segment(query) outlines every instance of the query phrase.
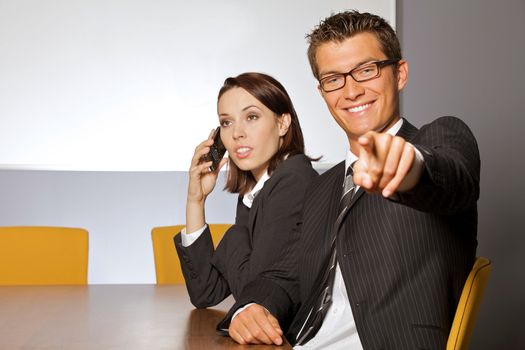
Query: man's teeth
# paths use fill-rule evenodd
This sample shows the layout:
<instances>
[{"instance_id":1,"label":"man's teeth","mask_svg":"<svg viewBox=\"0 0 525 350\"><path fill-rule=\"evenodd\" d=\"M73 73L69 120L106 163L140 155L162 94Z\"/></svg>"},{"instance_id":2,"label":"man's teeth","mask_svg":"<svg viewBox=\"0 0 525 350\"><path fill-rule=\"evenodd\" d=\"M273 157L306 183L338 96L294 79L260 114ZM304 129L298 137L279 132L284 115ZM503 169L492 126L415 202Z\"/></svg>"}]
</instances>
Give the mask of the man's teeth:
<instances>
[{"instance_id":1,"label":"man's teeth","mask_svg":"<svg viewBox=\"0 0 525 350\"><path fill-rule=\"evenodd\" d=\"M359 112L364 110L370 106L370 104L365 104L363 105L347 109L349 110L347 111L354 113Z\"/></svg>"}]
</instances>

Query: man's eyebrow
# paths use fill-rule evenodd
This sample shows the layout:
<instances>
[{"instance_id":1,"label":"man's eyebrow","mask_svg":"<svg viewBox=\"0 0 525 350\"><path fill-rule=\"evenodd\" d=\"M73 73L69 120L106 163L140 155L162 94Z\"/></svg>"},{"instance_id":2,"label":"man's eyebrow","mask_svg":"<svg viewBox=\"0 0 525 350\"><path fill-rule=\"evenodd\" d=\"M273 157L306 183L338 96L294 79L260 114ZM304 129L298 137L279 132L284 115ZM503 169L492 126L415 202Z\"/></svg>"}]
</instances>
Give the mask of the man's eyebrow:
<instances>
[{"instance_id":1,"label":"man's eyebrow","mask_svg":"<svg viewBox=\"0 0 525 350\"><path fill-rule=\"evenodd\" d=\"M357 63L354 67L349 70L350 71L363 65L371 62L380 61L380 59L374 58L367 58ZM328 71L321 74L320 73L320 77L323 78L330 75L337 74L347 73L349 71L344 72L332 70Z\"/></svg>"}]
</instances>

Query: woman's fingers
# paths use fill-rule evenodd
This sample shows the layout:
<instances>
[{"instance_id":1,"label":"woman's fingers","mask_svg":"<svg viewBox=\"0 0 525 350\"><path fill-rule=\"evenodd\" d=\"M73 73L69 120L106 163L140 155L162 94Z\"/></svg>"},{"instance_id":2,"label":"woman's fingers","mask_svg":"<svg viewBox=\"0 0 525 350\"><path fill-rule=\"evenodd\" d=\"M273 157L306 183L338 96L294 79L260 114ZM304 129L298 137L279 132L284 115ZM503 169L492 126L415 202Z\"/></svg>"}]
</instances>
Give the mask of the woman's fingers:
<instances>
[{"instance_id":1,"label":"woman's fingers","mask_svg":"<svg viewBox=\"0 0 525 350\"><path fill-rule=\"evenodd\" d=\"M191 167L195 166L201 162L202 157L210 151L210 147L213 143L213 139L208 139L202 142L195 148L194 155L191 162Z\"/></svg>"}]
</instances>

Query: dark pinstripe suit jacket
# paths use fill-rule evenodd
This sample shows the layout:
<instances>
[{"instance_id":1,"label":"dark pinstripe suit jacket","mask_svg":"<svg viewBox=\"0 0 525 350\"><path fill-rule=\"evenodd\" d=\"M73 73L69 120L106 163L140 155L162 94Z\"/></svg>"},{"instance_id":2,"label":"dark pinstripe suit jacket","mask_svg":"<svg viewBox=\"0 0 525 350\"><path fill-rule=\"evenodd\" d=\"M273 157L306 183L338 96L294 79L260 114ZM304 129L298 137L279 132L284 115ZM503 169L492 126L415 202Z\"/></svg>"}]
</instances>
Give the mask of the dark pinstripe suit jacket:
<instances>
[{"instance_id":1,"label":"dark pinstripe suit jacket","mask_svg":"<svg viewBox=\"0 0 525 350\"><path fill-rule=\"evenodd\" d=\"M473 263L477 242L477 201L479 194L479 179L480 163L477 143L467 126L456 117L442 117L418 130L405 120L398 135L409 141L421 151L425 160L425 170L419 183L412 191L400 194L395 201L359 190L353 198L350 210L338 232L337 241L338 260L361 341L365 349L444 349L455 310L464 282ZM306 318L312 293L318 286L318 280L326 267L330 251L330 238L337 213L345 170L342 162L319 177L309 189L305 199L299 261L300 297L303 304L286 335L292 344Z\"/></svg>"},{"instance_id":2,"label":"dark pinstripe suit jacket","mask_svg":"<svg viewBox=\"0 0 525 350\"><path fill-rule=\"evenodd\" d=\"M294 312L290 308L298 304L296 262L295 250L298 242L298 235L295 229L300 219L304 195L309 184L318 174L312 167L309 159L303 155L296 155L290 157L280 164L265 184L255 199L250 209L243 204L240 195L237 206L236 222L225 234L215 251L208 228L190 247L182 247L180 233L174 238L190 298L195 307L208 307L218 304L231 293L239 301L247 284L260 291L264 290L264 297L279 301L283 308L270 308L271 312L285 323L289 322ZM226 319L228 320L233 312L241 305L235 304ZM262 282L250 282L258 276ZM218 328L228 328L228 321ZM294 295L287 294L290 290Z\"/></svg>"}]
</instances>

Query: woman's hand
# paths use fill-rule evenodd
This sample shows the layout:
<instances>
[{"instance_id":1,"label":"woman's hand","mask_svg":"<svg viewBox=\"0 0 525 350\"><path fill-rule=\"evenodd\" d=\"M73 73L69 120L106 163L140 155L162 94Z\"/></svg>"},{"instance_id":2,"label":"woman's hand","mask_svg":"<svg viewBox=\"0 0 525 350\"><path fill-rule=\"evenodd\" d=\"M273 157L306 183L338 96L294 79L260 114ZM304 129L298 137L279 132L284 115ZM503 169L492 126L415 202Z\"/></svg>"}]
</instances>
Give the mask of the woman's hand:
<instances>
[{"instance_id":1,"label":"woman's hand","mask_svg":"<svg viewBox=\"0 0 525 350\"><path fill-rule=\"evenodd\" d=\"M212 191L215 186L219 170L227 162L226 158L222 159L215 171L210 171L211 161L200 163L202 157L210 151L210 147L213 143L213 131L209 134L209 138L197 146L191 162L191 166L189 172L188 193L186 207L186 233L192 233L202 228L205 224L204 202L208 194Z\"/></svg>"},{"instance_id":2,"label":"woman's hand","mask_svg":"<svg viewBox=\"0 0 525 350\"><path fill-rule=\"evenodd\" d=\"M212 165L211 161L200 163L203 156L209 152L213 142L213 130L210 134L208 139L204 141L196 147L194 155L191 162L191 166L189 172L189 178L187 202L190 203L203 203L208 195L214 188L217 180L218 172L227 161L227 158L222 159L215 171L211 172L208 168Z\"/></svg>"}]
</instances>

